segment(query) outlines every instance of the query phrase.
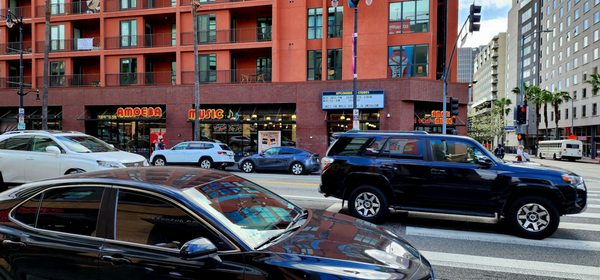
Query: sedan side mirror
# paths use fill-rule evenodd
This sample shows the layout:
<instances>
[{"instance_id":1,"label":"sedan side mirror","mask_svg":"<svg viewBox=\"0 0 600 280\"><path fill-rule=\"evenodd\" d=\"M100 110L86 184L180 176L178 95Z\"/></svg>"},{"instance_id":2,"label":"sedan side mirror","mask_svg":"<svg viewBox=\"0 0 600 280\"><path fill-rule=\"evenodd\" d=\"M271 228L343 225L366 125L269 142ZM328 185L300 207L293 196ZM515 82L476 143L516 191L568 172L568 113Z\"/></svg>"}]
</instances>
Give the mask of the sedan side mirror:
<instances>
[{"instance_id":1,"label":"sedan side mirror","mask_svg":"<svg viewBox=\"0 0 600 280\"><path fill-rule=\"evenodd\" d=\"M185 243L180 250L180 255L182 259L190 260L191 259L196 259L204 263L201 265L205 268L213 268L218 266L223 262L217 254L218 249L212 242L206 238L202 237L202 238L193 239Z\"/></svg>"},{"instance_id":2,"label":"sedan side mirror","mask_svg":"<svg viewBox=\"0 0 600 280\"><path fill-rule=\"evenodd\" d=\"M57 156L62 153L61 152L59 148L55 146L47 146L45 150L46 150L47 153L51 153L57 155Z\"/></svg>"},{"instance_id":3,"label":"sedan side mirror","mask_svg":"<svg viewBox=\"0 0 600 280\"><path fill-rule=\"evenodd\" d=\"M479 156L476 161L477 163L478 164L485 167L489 167L493 165L493 162L489 157L485 156Z\"/></svg>"}]
</instances>

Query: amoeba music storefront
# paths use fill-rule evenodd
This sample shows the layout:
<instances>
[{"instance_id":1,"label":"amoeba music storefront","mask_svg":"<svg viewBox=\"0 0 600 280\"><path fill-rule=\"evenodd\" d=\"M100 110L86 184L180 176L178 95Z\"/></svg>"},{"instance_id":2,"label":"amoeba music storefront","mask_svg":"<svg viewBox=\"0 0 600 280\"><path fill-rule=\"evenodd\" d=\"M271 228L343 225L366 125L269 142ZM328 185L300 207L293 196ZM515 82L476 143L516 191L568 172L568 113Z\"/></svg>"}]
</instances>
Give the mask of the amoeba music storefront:
<instances>
[{"instance_id":1,"label":"amoeba music storefront","mask_svg":"<svg viewBox=\"0 0 600 280\"><path fill-rule=\"evenodd\" d=\"M220 141L227 144L236 154L236 159L246 155L257 153L259 148L259 144L258 135L259 131L276 131L280 133L281 146L296 146L296 121L295 104L282 104L270 105L262 104L254 104L252 105L201 105L199 112L199 116L202 136ZM193 134L195 111L193 108L188 110L188 120L191 124Z\"/></svg>"}]
</instances>

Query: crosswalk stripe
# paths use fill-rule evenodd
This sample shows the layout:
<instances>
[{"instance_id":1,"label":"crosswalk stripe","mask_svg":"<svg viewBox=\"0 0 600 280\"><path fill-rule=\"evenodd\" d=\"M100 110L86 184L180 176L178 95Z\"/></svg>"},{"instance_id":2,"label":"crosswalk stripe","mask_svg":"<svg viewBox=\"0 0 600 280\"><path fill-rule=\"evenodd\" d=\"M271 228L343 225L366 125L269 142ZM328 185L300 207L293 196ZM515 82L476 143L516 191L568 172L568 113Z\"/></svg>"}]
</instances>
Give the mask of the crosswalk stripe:
<instances>
[{"instance_id":1,"label":"crosswalk stripe","mask_svg":"<svg viewBox=\"0 0 600 280\"><path fill-rule=\"evenodd\" d=\"M566 216L568 217L587 218L600 219L600 213L591 213L583 212L585 213L582 213L571 215Z\"/></svg>"},{"instance_id":2,"label":"crosswalk stripe","mask_svg":"<svg viewBox=\"0 0 600 280\"><path fill-rule=\"evenodd\" d=\"M341 201L339 200L341 199L331 198L322 197L306 196L288 195L284 195L282 196L288 199L310 200L328 201L335 202Z\"/></svg>"},{"instance_id":3,"label":"crosswalk stripe","mask_svg":"<svg viewBox=\"0 0 600 280\"><path fill-rule=\"evenodd\" d=\"M589 204L588 203L587 208L591 208L596 209L600 208L600 204Z\"/></svg>"},{"instance_id":4,"label":"crosswalk stripe","mask_svg":"<svg viewBox=\"0 0 600 280\"><path fill-rule=\"evenodd\" d=\"M597 198L595 197L600 197L600 192L599 194L591 193L593 194L588 193L588 197L592 197Z\"/></svg>"},{"instance_id":5,"label":"crosswalk stripe","mask_svg":"<svg viewBox=\"0 0 600 280\"><path fill-rule=\"evenodd\" d=\"M421 251L421 254L431 262L435 271L435 266L441 266L481 270L497 272L510 273L567 279L597 279L600 274L600 268L597 267L545 262L511 259L459 254L428 251Z\"/></svg>"},{"instance_id":6,"label":"crosswalk stripe","mask_svg":"<svg viewBox=\"0 0 600 280\"><path fill-rule=\"evenodd\" d=\"M406 235L415 236L452 239L457 240L476 241L517 245L544 247L573 250L594 251L600 252L600 242L551 238L547 238L543 240L533 240L521 238L513 236L494 233L472 232L459 231L455 230L437 229L414 227L408 226L406 229Z\"/></svg>"},{"instance_id":7,"label":"crosswalk stripe","mask_svg":"<svg viewBox=\"0 0 600 280\"><path fill-rule=\"evenodd\" d=\"M600 225L598 224L593 224L575 223L561 222L559 225L559 229L579 230L592 231L600 231Z\"/></svg>"},{"instance_id":8,"label":"crosswalk stripe","mask_svg":"<svg viewBox=\"0 0 600 280\"><path fill-rule=\"evenodd\" d=\"M588 198L587 201L590 202L595 202L600 203L600 199L590 198Z\"/></svg>"}]
</instances>

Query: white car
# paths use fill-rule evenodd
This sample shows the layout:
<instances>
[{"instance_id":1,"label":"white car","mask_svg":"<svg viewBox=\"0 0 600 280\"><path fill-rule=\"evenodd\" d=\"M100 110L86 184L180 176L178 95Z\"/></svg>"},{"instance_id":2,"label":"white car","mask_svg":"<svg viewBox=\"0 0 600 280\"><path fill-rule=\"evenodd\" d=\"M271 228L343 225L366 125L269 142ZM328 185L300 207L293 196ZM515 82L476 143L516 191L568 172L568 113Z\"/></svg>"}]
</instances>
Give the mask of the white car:
<instances>
[{"instance_id":1,"label":"white car","mask_svg":"<svg viewBox=\"0 0 600 280\"><path fill-rule=\"evenodd\" d=\"M16 132L8 132L0 136L0 185L18 184L61 176L66 174L70 174L114 168L145 166L149 165L143 156L119 150L108 144L96 138L83 133L75 132L47 131L20 131Z\"/></svg>"},{"instance_id":2,"label":"white car","mask_svg":"<svg viewBox=\"0 0 600 280\"><path fill-rule=\"evenodd\" d=\"M187 142L182 142L167 150L155 150L150 157L150 162L156 166L163 166L169 164L197 164L202 168L208 168L215 167L224 169L225 167L234 165L234 153L226 144L204 141L189 141Z\"/></svg>"}]
</instances>

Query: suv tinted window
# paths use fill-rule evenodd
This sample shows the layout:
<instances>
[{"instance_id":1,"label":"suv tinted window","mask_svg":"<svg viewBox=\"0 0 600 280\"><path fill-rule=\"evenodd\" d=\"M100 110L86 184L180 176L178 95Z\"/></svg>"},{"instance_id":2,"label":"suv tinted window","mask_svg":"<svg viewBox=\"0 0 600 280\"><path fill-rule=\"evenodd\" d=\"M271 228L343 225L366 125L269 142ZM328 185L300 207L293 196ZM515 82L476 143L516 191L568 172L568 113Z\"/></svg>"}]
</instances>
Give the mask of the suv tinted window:
<instances>
[{"instance_id":1,"label":"suv tinted window","mask_svg":"<svg viewBox=\"0 0 600 280\"><path fill-rule=\"evenodd\" d=\"M231 149L225 144L221 144L218 146L220 146L222 150L231 151Z\"/></svg>"},{"instance_id":2,"label":"suv tinted window","mask_svg":"<svg viewBox=\"0 0 600 280\"><path fill-rule=\"evenodd\" d=\"M167 248L178 249L185 243L193 239L201 237L205 237L209 239L221 250L226 250L230 249L226 244L201 224L185 212L166 201L162 199L153 197L148 195L126 190L119 190L116 221L116 239L118 240Z\"/></svg>"},{"instance_id":3,"label":"suv tinted window","mask_svg":"<svg viewBox=\"0 0 600 280\"><path fill-rule=\"evenodd\" d=\"M12 150L16 150L27 151L30 140L33 136L14 136L16 137L11 137L1 142L0 143L0 149Z\"/></svg>"},{"instance_id":4,"label":"suv tinted window","mask_svg":"<svg viewBox=\"0 0 600 280\"><path fill-rule=\"evenodd\" d=\"M422 141L418 139L402 138L390 138L386 143L381 156L385 156L393 158L410 159L423 159L423 150Z\"/></svg>"},{"instance_id":5,"label":"suv tinted window","mask_svg":"<svg viewBox=\"0 0 600 280\"><path fill-rule=\"evenodd\" d=\"M366 156L378 156L385 143L387 139L388 138L375 138L377 139L373 139L373 140L365 149L362 154Z\"/></svg>"},{"instance_id":6,"label":"suv tinted window","mask_svg":"<svg viewBox=\"0 0 600 280\"><path fill-rule=\"evenodd\" d=\"M431 145L433 158L436 161L452 162L459 163L476 163L476 158L485 155L479 148L475 146L471 143L461 141L451 140L430 140Z\"/></svg>"},{"instance_id":7,"label":"suv tinted window","mask_svg":"<svg viewBox=\"0 0 600 280\"><path fill-rule=\"evenodd\" d=\"M358 155L362 147L372 138L364 137L358 137L354 138L348 137L340 137L333 145L330 150L328 154L329 156L340 155Z\"/></svg>"},{"instance_id":8,"label":"suv tinted window","mask_svg":"<svg viewBox=\"0 0 600 280\"><path fill-rule=\"evenodd\" d=\"M58 148L62 151L62 150L58 144L48 137L42 136L35 136L34 139L31 150L35 152L46 152L46 147L50 146L54 146Z\"/></svg>"},{"instance_id":9,"label":"suv tinted window","mask_svg":"<svg viewBox=\"0 0 600 280\"><path fill-rule=\"evenodd\" d=\"M104 188L98 187L72 187L53 189L44 192L41 204L38 213L36 228L68 233L90 236L95 236L98 215Z\"/></svg>"}]
</instances>

